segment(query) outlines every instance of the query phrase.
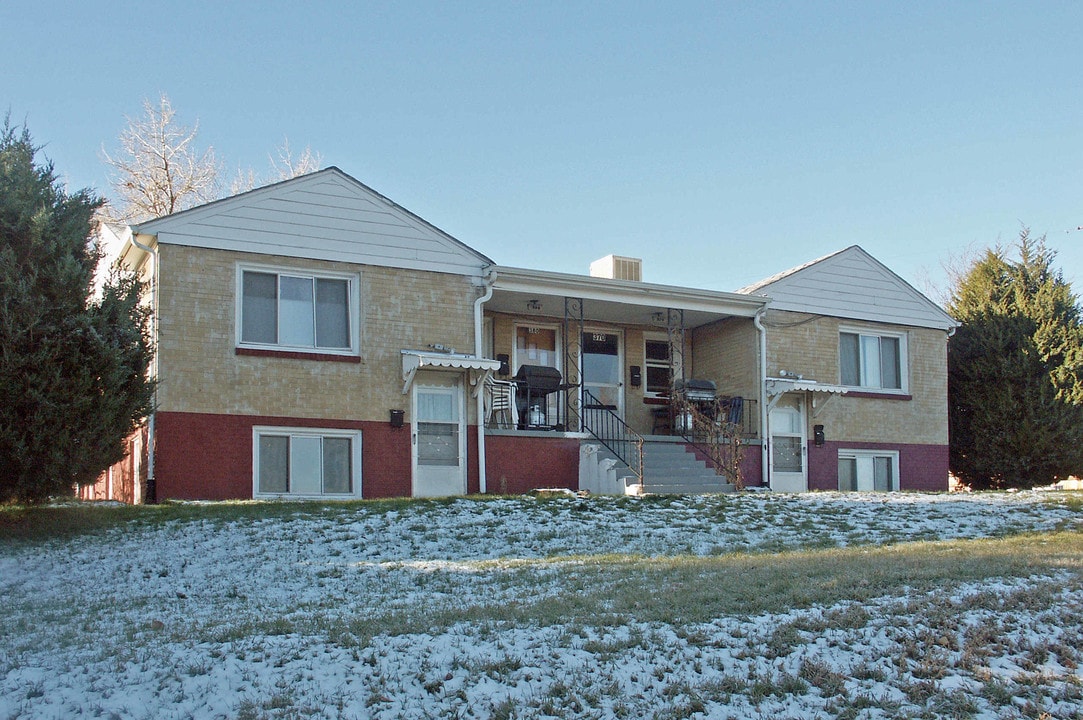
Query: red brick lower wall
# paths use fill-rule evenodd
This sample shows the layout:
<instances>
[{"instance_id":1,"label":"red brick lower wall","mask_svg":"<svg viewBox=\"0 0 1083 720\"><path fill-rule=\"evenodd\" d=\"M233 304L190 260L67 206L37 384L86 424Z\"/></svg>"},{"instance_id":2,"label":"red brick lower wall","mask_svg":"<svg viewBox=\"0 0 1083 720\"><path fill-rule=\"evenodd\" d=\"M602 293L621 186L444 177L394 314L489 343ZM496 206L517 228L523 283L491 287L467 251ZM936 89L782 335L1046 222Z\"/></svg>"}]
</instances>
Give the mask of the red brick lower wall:
<instances>
[{"instance_id":1,"label":"red brick lower wall","mask_svg":"<svg viewBox=\"0 0 1083 720\"><path fill-rule=\"evenodd\" d=\"M537 488L558 488L578 489L580 440L575 438L555 437L490 436L486 436L487 478L487 488L489 493L521 494Z\"/></svg>"},{"instance_id":2,"label":"red brick lower wall","mask_svg":"<svg viewBox=\"0 0 1083 720\"><path fill-rule=\"evenodd\" d=\"M742 446L742 452L740 463L742 478L745 487L763 486L761 470L762 465L761 458L761 446L757 444ZM690 445L687 448L696 455L699 460L708 463L708 467L712 467L708 454Z\"/></svg>"},{"instance_id":3,"label":"red brick lower wall","mask_svg":"<svg viewBox=\"0 0 1083 720\"><path fill-rule=\"evenodd\" d=\"M948 460L949 450L947 445L841 442L833 441L819 447L810 442L808 448L808 464L809 472L808 485L810 490L838 490L838 453L840 449L897 451L899 455L900 489L915 491L948 491Z\"/></svg>"},{"instance_id":4,"label":"red brick lower wall","mask_svg":"<svg viewBox=\"0 0 1083 720\"><path fill-rule=\"evenodd\" d=\"M126 457L106 470L95 483L77 488L76 495L83 500L114 500L130 504L144 497L147 468L147 427L143 426L136 430L125 442L127 453Z\"/></svg>"},{"instance_id":5,"label":"red brick lower wall","mask_svg":"<svg viewBox=\"0 0 1083 720\"><path fill-rule=\"evenodd\" d=\"M391 428L388 423L278 417L166 412L159 412L156 419L155 475L158 499L200 499L215 500L252 498L253 494L252 433L254 426L275 426L362 430L362 496L367 498L406 496L411 495L411 432L409 427ZM472 428L475 446L468 455L473 485L477 486L476 429Z\"/></svg>"}]
</instances>

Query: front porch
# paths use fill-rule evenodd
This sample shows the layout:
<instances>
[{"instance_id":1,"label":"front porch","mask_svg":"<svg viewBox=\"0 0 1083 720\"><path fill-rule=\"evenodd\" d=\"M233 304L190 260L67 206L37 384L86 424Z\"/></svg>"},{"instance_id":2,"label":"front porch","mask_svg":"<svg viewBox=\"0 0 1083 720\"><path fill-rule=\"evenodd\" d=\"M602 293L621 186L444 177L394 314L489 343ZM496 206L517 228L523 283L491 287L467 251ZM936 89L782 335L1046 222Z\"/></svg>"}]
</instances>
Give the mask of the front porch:
<instances>
[{"instance_id":1,"label":"front porch","mask_svg":"<svg viewBox=\"0 0 1083 720\"><path fill-rule=\"evenodd\" d=\"M488 438L575 438L598 447L598 457L627 468L642 492L721 491L728 480L740 483L734 472L743 444L759 439L761 420L760 346L753 319L765 304L762 298L645 284L641 282L498 268L491 297L484 304L485 356L500 360L500 368L486 387L485 433ZM693 463L676 454L669 463L657 461L674 448L686 446ZM727 442L732 461L726 469L719 463ZM703 481L699 490L689 487L695 477Z\"/></svg>"}]
</instances>

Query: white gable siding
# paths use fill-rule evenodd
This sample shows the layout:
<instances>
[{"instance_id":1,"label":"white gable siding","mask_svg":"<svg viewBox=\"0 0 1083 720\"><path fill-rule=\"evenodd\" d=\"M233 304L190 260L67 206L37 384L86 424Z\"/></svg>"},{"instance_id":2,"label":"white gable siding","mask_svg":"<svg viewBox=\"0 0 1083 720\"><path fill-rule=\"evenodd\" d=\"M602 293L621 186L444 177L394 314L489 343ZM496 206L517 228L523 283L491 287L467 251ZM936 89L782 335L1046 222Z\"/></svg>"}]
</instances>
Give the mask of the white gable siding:
<instances>
[{"instance_id":1,"label":"white gable siding","mask_svg":"<svg viewBox=\"0 0 1083 720\"><path fill-rule=\"evenodd\" d=\"M957 324L946 313L927 298L862 250L855 246L797 270L774 281L757 286L755 293L770 296L772 308L844 318L913 326L949 329Z\"/></svg>"},{"instance_id":2,"label":"white gable siding","mask_svg":"<svg viewBox=\"0 0 1083 720\"><path fill-rule=\"evenodd\" d=\"M471 275L478 275L488 263L487 259L333 168L143 224L138 230L157 234L159 242L197 247Z\"/></svg>"}]
</instances>

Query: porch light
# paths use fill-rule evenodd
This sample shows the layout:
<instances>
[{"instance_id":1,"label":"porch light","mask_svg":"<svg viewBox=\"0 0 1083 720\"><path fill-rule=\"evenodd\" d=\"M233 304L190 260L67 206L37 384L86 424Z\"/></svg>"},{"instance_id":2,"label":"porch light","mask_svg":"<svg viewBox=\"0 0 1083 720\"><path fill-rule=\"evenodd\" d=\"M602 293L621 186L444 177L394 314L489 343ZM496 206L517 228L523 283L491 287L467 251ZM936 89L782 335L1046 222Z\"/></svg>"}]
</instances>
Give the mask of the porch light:
<instances>
[{"instance_id":1,"label":"porch light","mask_svg":"<svg viewBox=\"0 0 1083 720\"><path fill-rule=\"evenodd\" d=\"M536 311L541 310L542 306L540 302L536 299L532 299L527 302L527 309Z\"/></svg>"}]
</instances>

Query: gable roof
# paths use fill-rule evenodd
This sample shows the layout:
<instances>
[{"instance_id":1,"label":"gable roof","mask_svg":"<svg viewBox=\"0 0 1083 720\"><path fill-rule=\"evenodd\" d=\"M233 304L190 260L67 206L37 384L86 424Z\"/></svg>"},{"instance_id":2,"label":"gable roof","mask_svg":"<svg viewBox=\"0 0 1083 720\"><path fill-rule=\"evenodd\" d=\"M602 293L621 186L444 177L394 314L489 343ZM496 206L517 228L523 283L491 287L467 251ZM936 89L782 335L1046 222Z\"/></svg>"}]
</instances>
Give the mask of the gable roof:
<instances>
[{"instance_id":1,"label":"gable roof","mask_svg":"<svg viewBox=\"0 0 1083 720\"><path fill-rule=\"evenodd\" d=\"M477 276L493 261L337 168L331 167L139 224L133 228L136 233L157 235L159 243L444 272Z\"/></svg>"},{"instance_id":2,"label":"gable roof","mask_svg":"<svg viewBox=\"0 0 1083 720\"><path fill-rule=\"evenodd\" d=\"M742 294L771 296L770 308L810 313L842 318L950 330L960 324L940 307L856 244L810 262L790 269L738 290Z\"/></svg>"}]
</instances>

